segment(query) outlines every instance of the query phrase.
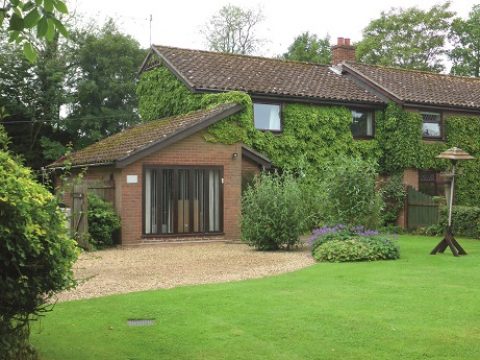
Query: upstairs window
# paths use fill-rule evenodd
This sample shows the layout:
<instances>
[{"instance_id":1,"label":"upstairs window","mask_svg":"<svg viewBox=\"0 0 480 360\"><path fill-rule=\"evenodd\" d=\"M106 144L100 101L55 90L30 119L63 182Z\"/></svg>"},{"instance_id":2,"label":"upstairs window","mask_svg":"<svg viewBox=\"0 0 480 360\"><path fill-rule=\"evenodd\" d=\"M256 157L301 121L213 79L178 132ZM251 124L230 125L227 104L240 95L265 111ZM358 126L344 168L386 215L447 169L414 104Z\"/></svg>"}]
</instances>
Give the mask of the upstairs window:
<instances>
[{"instance_id":1,"label":"upstairs window","mask_svg":"<svg viewBox=\"0 0 480 360\"><path fill-rule=\"evenodd\" d=\"M430 139L442 139L441 122L441 117L440 113L426 112L421 113L423 119L422 130L422 134L423 138Z\"/></svg>"},{"instance_id":2,"label":"upstairs window","mask_svg":"<svg viewBox=\"0 0 480 360\"><path fill-rule=\"evenodd\" d=\"M354 138L372 138L374 135L373 116L373 112L369 111L352 110L352 123L351 128L352 134Z\"/></svg>"},{"instance_id":3,"label":"upstairs window","mask_svg":"<svg viewBox=\"0 0 480 360\"><path fill-rule=\"evenodd\" d=\"M254 120L255 128L259 130L275 131L277 132L281 131L281 104L254 103Z\"/></svg>"}]
</instances>

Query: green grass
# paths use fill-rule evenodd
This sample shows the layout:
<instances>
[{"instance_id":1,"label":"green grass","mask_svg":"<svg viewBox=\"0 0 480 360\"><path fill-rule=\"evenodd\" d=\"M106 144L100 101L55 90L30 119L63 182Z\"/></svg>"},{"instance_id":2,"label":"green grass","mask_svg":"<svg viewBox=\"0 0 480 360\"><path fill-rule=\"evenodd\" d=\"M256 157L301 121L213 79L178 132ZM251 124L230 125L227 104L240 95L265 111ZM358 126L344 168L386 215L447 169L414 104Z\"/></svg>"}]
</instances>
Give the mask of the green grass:
<instances>
[{"instance_id":1,"label":"green grass","mask_svg":"<svg viewBox=\"0 0 480 360\"><path fill-rule=\"evenodd\" d=\"M185 287L168 290L144 292L56 304L55 309L32 328L32 341L45 359L289 359L480 359L480 241L460 240L469 256L455 258L449 253L433 256L428 253L440 239L423 237L401 236L401 260L370 263L318 264L296 272L268 278L223 284ZM131 318L155 318L156 324L150 327L128 327L126 321Z\"/></svg>"}]
</instances>

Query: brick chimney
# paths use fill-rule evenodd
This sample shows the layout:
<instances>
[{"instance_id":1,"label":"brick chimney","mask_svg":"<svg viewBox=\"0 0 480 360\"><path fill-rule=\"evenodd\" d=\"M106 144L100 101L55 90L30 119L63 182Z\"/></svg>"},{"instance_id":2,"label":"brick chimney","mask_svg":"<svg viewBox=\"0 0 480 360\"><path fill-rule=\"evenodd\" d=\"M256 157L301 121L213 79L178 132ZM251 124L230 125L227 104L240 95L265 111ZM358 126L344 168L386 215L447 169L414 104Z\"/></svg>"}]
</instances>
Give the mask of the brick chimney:
<instances>
[{"instance_id":1,"label":"brick chimney","mask_svg":"<svg viewBox=\"0 0 480 360\"><path fill-rule=\"evenodd\" d=\"M344 61L355 62L355 46L351 45L351 42L349 38L338 37L336 45L332 46L332 65L336 65Z\"/></svg>"}]
</instances>

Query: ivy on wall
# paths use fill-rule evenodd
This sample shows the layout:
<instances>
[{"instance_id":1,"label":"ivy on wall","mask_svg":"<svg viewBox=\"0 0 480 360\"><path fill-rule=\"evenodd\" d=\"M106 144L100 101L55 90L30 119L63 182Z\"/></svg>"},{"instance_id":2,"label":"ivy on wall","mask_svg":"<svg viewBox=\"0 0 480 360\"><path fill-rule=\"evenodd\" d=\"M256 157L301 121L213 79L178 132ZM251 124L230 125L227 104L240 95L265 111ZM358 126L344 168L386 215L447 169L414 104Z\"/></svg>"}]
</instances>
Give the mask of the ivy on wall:
<instances>
[{"instance_id":1,"label":"ivy on wall","mask_svg":"<svg viewBox=\"0 0 480 360\"><path fill-rule=\"evenodd\" d=\"M380 158L381 152L376 140L365 140L353 141L350 128L352 120L351 111L344 107L334 106L317 106L306 104L287 104L283 107L282 122L283 132L279 134L255 129L253 119L253 104L248 94L241 92L198 94L193 93L164 66L142 74L137 90L139 98L139 110L143 120L151 120L184 113L201 108L206 108L222 103L234 102L244 104L245 110L211 126L204 136L207 141L231 144L240 141L267 155L275 165L285 169L315 171L324 164L334 159L340 154L348 154L376 160Z\"/></svg>"},{"instance_id":2,"label":"ivy on wall","mask_svg":"<svg viewBox=\"0 0 480 360\"><path fill-rule=\"evenodd\" d=\"M422 139L422 118L419 113L406 111L391 102L387 107L385 111L379 111L376 115L376 137L383 152L380 162L381 171L388 174L401 172L405 169L410 168L440 170L445 169L446 163L434 157L446 149L446 145L442 142L434 141L427 142Z\"/></svg>"},{"instance_id":3,"label":"ivy on wall","mask_svg":"<svg viewBox=\"0 0 480 360\"><path fill-rule=\"evenodd\" d=\"M447 141L448 147L458 146L475 157L475 160L464 161L460 161L456 186L456 201L458 205L476 206L480 206L480 117L472 116L448 116L446 122Z\"/></svg>"},{"instance_id":4,"label":"ivy on wall","mask_svg":"<svg viewBox=\"0 0 480 360\"><path fill-rule=\"evenodd\" d=\"M137 90L139 101L139 112L144 120L152 120L231 102L244 104L245 110L209 127L204 136L207 141L230 144L240 141L267 155L276 166L291 170L301 169L313 173L321 169L324 164L343 154L355 156L378 161L380 172L388 174L402 173L405 168L429 169L442 171L448 168L448 161L436 159L436 155L452 146L459 146L478 158L480 154L480 117L450 116L446 118L446 142L422 140L422 116L418 113L405 110L392 102L383 110L375 113L376 133L374 140L353 140L350 128L352 119L350 110L345 107L287 103L283 106L282 123L283 130L281 134L256 130L253 121L253 107L251 98L246 93L236 92L201 94L192 92L165 67L160 67L142 74ZM465 205L480 205L480 159L462 163L457 185L457 203Z\"/></svg>"}]
</instances>

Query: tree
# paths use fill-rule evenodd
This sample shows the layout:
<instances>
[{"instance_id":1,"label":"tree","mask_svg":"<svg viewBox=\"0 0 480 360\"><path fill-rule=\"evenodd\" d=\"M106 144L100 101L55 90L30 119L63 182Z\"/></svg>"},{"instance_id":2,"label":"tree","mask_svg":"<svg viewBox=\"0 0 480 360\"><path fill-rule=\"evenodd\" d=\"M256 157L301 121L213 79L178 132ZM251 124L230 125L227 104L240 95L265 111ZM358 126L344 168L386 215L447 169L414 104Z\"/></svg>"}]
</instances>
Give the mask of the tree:
<instances>
[{"instance_id":1,"label":"tree","mask_svg":"<svg viewBox=\"0 0 480 360\"><path fill-rule=\"evenodd\" d=\"M478 77L480 76L480 5L474 5L469 15L468 19L464 20L460 18L456 18L452 23L451 30L449 36L455 47L449 52L449 56L453 63L451 70L451 73L455 75L462 75Z\"/></svg>"},{"instance_id":2,"label":"tree","mask_svg":"<svg viewBox=\"0 0 480 360\"><path fill-rule=\"evenodd\" d=\"M60 126L70 134L76 147L83 147L121 130L140 121L137 112L136 83L137 71L146 52L139 47L138 42L131 37L119 32L113 20L109 20L100 30L91 29L80 31L73 35L75 46L72 50L74 63L70 70L71 76L68 84L71 91L70 100L67 106L70 113L65 120L59 122Z\"/></svg>"},{"instance_id":3,"label":"tree","mask_svg":"<svg viewBox=\"0 0 480 360\"><path fill-rule=\"evenodd\" d=\"M363 39L357 46L357 58L363 63L397 66L403 68L434 71L441 72L444 68L441 57L446 52L444 47L446 38L454 12L449 10L450 2L444 4L436 5L426 11L414 7L406 9L398 8L393 8L388 12L382 12L381 17L371 22L363 31Z\"/></svg>"},{"instance_id":4,"label":"tree","mask_svg":"<svg viewBox=\"0 0 480 360\"><path fill-rule=\"evenodd\" d=\"M23 52L28 61L35 62L37 54L32 38L44 39L51 41L54 39L56 32L60 32L63 36L68 37L68 33L60 18L60 14L68 14L68 9L64 2L60 0L28 0L4 0L3 5L0 9L0 27L3 33L3 23L8 22L9 41L14 42L23 46ZM35 28L36 34L32 33Z\"/></svg>"},{"instance_id":5,"label":"tree","mask_svg":"<svg viewBox=\"0 0 480 360\"><path fill-rule=\"evenodd\" d=\"M255 31L257 26L264 18L261 10L243 9L239 7L231 5L227 5L222 7L218 13L211 18L202 31L207 41L209 49L215 51L228 53L245 54L252 54L263 41L255 36Z\"/></svg>"},{"instance_id":6,"label":"tree","mask_svg":"<svg viewBox=\"0 0 480 360\"><path fill-rule=\"evenodd\" d=\"M37 169L49 162L44 158L41 142L42 138L54 139L58 141L67 142L66 134L55 125L60 116L60 109L66 98L66 90L64 86L68 64L68 54L65 41L60 41L58 35L50 42L43 42L33 38L38 50L38 57L36 63L31 63L22 56L22 47L14 43L9 43L7 39L0 35L0 71L3 75L0 79L0 103L6 114L2 116L2 121L9 135L12 139L11 150L17 154L21 154L27 165Z\"/></svg>"},{"instance_id":7,"label":"tree","mask_svg":"<svg viewBox=\"0 0 480 360\"><path fill-rule=\"evenodd\" d=\"M72 266L76 258L76 247L74 241L68 236L64 217L57 205L55 197L46 189L34 180L30 170L19 164L5 149L6 144L1 144L0 149L0 307L0 359L24 359L35 358L33 348L28 344L29 328L28 323L32 318L49 309L44 305L53 294L74 285ZM0 142L6 142L2 127L0 125Z\"/></svg>"},{"instance_id":8,"label":"tree","mask_svg":"<svg viewBox=\"0 0 480 360\"><path fill-rule=\"evenodd\" d=\"M291 60L303 61L321 64L331 64L331 49L329 35L322 39L318 38L317 35L305 32L295 38L294 42L290 45L287 52L283 56L284 59Z\"/></svg>"}]
</instances>

